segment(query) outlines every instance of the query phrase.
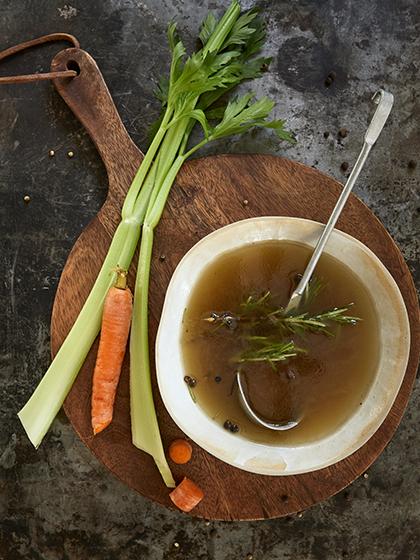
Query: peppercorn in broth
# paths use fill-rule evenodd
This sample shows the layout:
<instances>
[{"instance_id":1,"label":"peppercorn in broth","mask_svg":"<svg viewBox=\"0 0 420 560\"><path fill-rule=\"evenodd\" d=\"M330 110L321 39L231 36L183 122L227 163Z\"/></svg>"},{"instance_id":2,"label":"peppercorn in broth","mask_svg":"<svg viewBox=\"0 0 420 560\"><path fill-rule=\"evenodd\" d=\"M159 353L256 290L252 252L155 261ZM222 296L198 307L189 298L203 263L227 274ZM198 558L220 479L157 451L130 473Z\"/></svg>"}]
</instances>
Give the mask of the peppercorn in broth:
<instances>
[{"instance_id":1,"label":"peppercorn in broth","mask_svg":"<svg viewBox=\"0 0 420 560\"><path fill-rule=\"evenodd\" d=\"M306 314L301 320L287 319L282 311L311 255L311 249L301 244L281 241L255 243L222 255L204 270L191 295L183 320L182 348L186 372L194 381L194 387L189 387L197 403L214 421L233 433L239 432L245 438L264 443L293 445L316 440L331 433L354 413L363 401L372 382L378 359L378 323L373 303L365 288L349 268L327 254L323 254L317 267L308 300L299 312ZM258 426L249 420L240 406L235 378L238 368L244 373L249 401L256 412L270 421L286 421L300 418L299 425L290 430L277 432Z\"/></svg>"}]
</instances>

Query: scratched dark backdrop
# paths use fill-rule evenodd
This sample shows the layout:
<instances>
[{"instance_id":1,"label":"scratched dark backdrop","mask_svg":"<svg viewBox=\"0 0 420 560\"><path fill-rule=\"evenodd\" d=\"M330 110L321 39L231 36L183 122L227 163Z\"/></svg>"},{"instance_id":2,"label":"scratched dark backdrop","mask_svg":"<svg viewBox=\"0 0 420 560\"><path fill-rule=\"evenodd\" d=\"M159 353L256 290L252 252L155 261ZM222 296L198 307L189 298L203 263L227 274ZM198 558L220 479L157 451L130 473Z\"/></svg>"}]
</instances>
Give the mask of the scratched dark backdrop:
<instances>
[{"instance_id":1,"label":"scratched dark backdrop","mask_svg":"<svg viewBox=\"0 0 420 560\"><path fill-rule=\"evenodd\" d=\"M375 560L413 560L420 557L419 440L416 430L420 403L417 385L397 435L367 474L335 497L294 518L250 523L206 523L166 510L142 498L113 478L79 441L61 413L40 449L35 452L22 432L16 416L49 363L49 319L58 278L71 246L105 199L107 184L104 168L88 136L48 82L36 85L0 86L0 280L0 418L0 556L1 560L32 559L106 560L111 559L204 559L325 560L345 558ZM369 115L368 97L381 85L394 92L396 100L394 112L355 191L376 213L399 244L418 282L420 202L419 197L419 94L420 11L417 0L382 0L345 2L341 0L258 1L268 20L268 52L273 58L270 70L254 87L258 93L267 93L279 100L278 115L284 116L299 138L297 146L285 148L262 133L212 148L221 151L257 151L288 155L343 180L342 161L354 162ZM191 45L199 23L209 8L220 11L227 1L165 0L70 0L0 0L0 49L49 32L66 31L75 34L99 64L126 125L139 146L145 147L147 128L159 109L152 93L157 79L169 63L163 31L173 17ZM1 75L46 70L59 45L51 45L0 64ZM333 71L336 79L327 87L325 78ZM338 138L339 128L350 131L345 139ZM75 155L71 160L65 155L71 149ZM56 157L47 157L52 148Z\"/></svg>"}]
</instances>

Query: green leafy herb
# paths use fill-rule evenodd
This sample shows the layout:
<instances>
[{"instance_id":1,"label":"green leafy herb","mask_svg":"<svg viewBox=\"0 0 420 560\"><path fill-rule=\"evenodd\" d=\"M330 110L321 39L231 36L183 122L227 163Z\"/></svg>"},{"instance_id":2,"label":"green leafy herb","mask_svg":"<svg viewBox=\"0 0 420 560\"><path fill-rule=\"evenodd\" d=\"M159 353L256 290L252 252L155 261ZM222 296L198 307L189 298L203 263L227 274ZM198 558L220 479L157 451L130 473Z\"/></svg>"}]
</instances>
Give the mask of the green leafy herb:
<instances>
[{"instance_id":1,"label":"green leafy herb","mask_svg":"<svg viewBox=\"0 0 420 560\"><path fill-rule=\"evenodd\" d=\"M255 28L250 25L254 21L258 14L258 9L252 9L242 15L238 18L233 26L231 31L224 44L224 47L242 45L246 44L249 40L251 36L255 34Z\"/></svg>"},{"instance_id":2,"label":"green leafy herb","mask_svg":"<svg viewBox=\"0 0 420 560\"><path fill-rule=\"evenodd\" d=\"M313 314L306 311L299 314L285 314L283 307L279 307L273 302L271 293L268 291L259 297L250 296L241 304L237 313L230 313L224 312L212 314L212 321L217 325L222 324L227 327L225 317L229 316L231 325L245 324L249 327L263 326L275 327L293 334L303 334L307 332L318 334L325 334L329 336L333 334L330 329L331 324L354 325L362 319L346 314L352 304L337 309L337 307ZM315 280L304 304L309 306L323 288L321 281Z\"/></svg>"},{"instance_id":3,"label":"green leafy herb","mask_svg":"<svg viewBox=\"0 0 420 560\"><path fill-rule=\"evenodd\" d=\"M354 316L345 315L349 309L350 305L346 307L328 309L318 314L312 315L306 312L299 315L283 316L278 316L274 322L281 330L285 330L293 334L297 334L302 335L308 332L315 334L323 334L329 336L335 336L331 329L331 324L350 325L354 325L362 319Z\"/></svg>"},{"instance_id":4,"label":"green leafy herb","mask_svg":"<svg viewBox=\"0 0 420 560\"><path fill-rule=\"evenodd\" d=\"M307 307L311 305L318 296L325 288L325 283L319 277L313 276L310 280L307 286L304 296L303 301L303 305Z\"/></svg>"},{"instance_id":5,"label":"green leafy herb","mask_svg":"<svg viewBox=\"0 0 420 560\"><path fill-rule=\"evenodd\" d=\"M284 308L276 305L270 292L266 291L262 296L250 296L241 303L236 313L226 312L213 312L206 320L214 325L214 330L224 327L235 331L236 335L241 337L247 342L247 349L235 360L239 362L266 362L272 365L278 362L294 357L305 350L301 348L296 348L293 342L287 339L295 334L304 337L307 333L334 336L333 325L354 325L362 319L347 314L351 304L345 307L328 309L316 314L305 311L298 314L285 314ZM315 277L310 282L303 306L308 306L313 302L325 286L323 282ZM263 337L258 333L264 333Z\"/></svg>"},{"instance_id":6,"label":"green leafy herb","mask_svg":"<svg viewBox=\"0 0 420 560\"><path fill-rule=\"evenodd\" d=\"M284 128L284 122L280 120L268 121L266 120L274 106L274 102L266 97L256 101L252 101L254 97L254 93L248 93L229 102L226 108L222 119L210 132L209 137L211 140L243 133L254 127L273 128L280 138L291 141L293 140L290 134Z\"/></svg>"},{"instance_id":7,"label":"green leafy herb","mask_svg":"<svg viewBox=\"0 0 420 560\"><path fill-rule=\"evenodd\" d=\"M276 363L284 361L297 356L300 353L304 352L304 350L295 346L294 341L289 341L285 342L273 337L255 336L249 336L246 339L250 347L233 360L238 363L255 362L267 362L274 367Z\"/></svg>"},{"instance_id":8,"label":"green leafy herb","mask_svg":"<svg viewBox=\"0 0 420 560\"><path fill-rule=\"evenodd\" d=\"M204 46L208 41L211 36L214 32L217 25L217 21L213 13L209 11L209 13L203 22L199 34L199 38Z\"/></svg>"}]
</instances>

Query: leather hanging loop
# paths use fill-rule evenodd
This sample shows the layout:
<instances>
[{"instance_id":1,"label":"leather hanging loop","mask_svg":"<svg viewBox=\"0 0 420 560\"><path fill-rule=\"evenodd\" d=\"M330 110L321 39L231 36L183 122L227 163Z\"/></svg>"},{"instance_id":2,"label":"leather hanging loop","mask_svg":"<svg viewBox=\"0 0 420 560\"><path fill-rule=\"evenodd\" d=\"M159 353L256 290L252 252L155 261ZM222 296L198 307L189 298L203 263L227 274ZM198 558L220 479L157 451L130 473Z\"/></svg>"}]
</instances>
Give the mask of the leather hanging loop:
<instances>
[{"instance_id":1,"label":"leather hanging loop","mask_svg":"<svg viewBox=\"0 0 420 560\"><path fill-rule=\"evenodd\" d=\"M33 47L50 42L64 41L68 41L76 48L80 48L80 44L76 37L70 34L64 33L52 33L32 40L21 43L0 52L0 61L5 59L18 53ZM78 75L76 70L69 69L61 71L12 76L0 77L0 84L26 83L61 78L72 78Z\"/></svg>"}]
</instances>

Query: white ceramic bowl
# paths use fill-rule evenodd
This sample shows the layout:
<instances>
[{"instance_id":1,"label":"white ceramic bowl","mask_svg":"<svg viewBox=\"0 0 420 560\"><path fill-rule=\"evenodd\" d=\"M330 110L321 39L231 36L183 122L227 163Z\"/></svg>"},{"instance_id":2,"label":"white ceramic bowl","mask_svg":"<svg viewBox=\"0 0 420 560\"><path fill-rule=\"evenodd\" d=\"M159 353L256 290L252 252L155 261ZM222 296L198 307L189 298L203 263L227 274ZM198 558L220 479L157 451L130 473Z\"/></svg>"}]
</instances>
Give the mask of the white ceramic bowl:
<instances>
[{"instance_id":1,"label":"white ceramic bowl","mask_svg":"<svg viewBox=\"0 0 420 560\"><path fill-rule=\"evenodd\" d=\"M380 347L378 364L373 383L363 403L346 422L333 433L317 441L297 446L274 446L250 441L238 434L231 434L213 420L192 400L184 380L185 373L181 349L181 326L183 314L194 286L206 266L221 254L251 243L267 240L287 240L299 242L314 248L323 227L320 223L298 218L278 217L260 217L237 222L217 230L201 240L184 256L175 271L168 288L156 342L156 359L158 384L166 408L177 425L193 440L207 451L225 462L247 471L269 475L286 475L303 473L327 467L347 457L363 445L375 432L386 417L396 397L405 373L410 347L410 335L408 317L402 297L394 280L373 252L356 239L338 230L334 231L327 245L325 252L346 263L359 278L372 296L377 312L380 316L379 327Z\"/></svg>"}]
</instances>

